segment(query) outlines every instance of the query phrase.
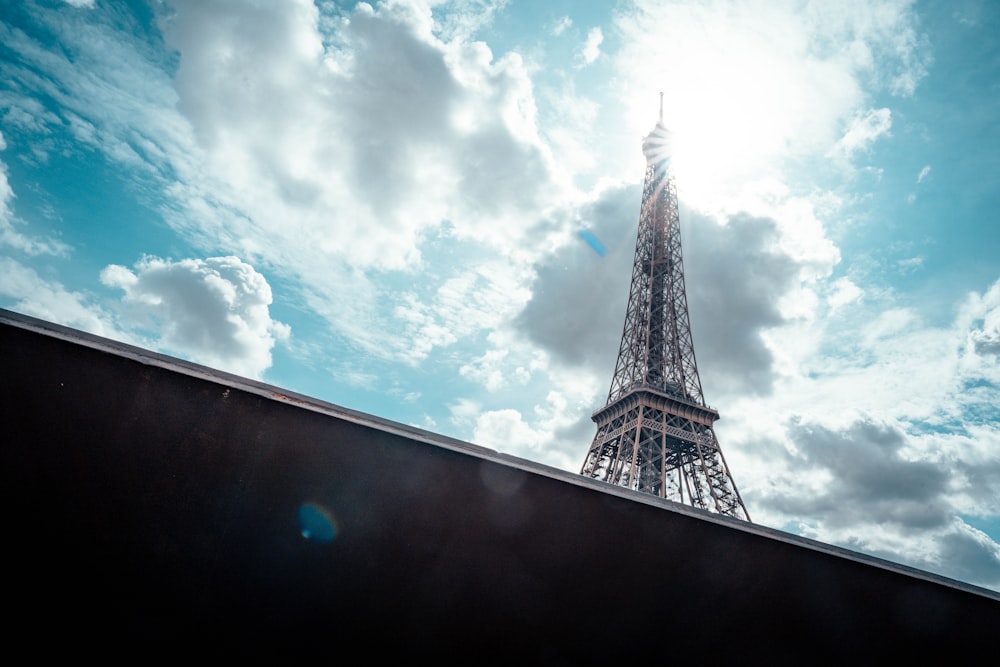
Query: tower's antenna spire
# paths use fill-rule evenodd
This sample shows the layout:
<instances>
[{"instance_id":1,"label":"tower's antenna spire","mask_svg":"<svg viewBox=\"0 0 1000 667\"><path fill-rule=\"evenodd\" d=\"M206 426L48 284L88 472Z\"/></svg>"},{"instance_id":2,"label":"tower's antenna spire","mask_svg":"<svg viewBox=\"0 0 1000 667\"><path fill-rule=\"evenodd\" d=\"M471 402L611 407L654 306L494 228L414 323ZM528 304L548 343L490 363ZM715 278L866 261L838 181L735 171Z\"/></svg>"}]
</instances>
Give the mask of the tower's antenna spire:
<instances>
[{"instance_id":1,"label":"tower's antenna spire","mask_svg":"<svg viewBox=\"0 0 1000 667\"><path fill-rule=\"evenodd\" d=\"M660 103L659 116L659 120L662 124L663 118L663 98L664 94L661 90L660 95Z\"/></svg>"}]
</instances>

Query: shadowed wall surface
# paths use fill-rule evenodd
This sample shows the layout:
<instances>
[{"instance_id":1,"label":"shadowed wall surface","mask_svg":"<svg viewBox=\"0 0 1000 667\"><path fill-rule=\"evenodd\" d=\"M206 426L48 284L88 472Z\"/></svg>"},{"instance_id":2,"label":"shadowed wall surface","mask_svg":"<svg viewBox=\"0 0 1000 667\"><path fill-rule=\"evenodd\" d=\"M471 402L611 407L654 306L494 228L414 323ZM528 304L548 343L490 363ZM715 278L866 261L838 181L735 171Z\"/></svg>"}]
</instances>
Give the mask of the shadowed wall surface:
<instances>
[{"instance_id":1,"label":"shadowed wall surface","mask_svg":"<svg viewBox=\"0 0 1000 667\"><path fill-rule=\"evenodd\" d=\"M693 655L710 664L732 660L753 664L822 659L862 662L913 654L928 660L989 652L1000 627L1000 595L770 529L710 515L438 435L7 311L0 311L2 443L8 647L30 648L37 655L176 657L448 658L477 664L503 662L577 664L600 660L665 660Z\"/></svg>"}]
</instances>

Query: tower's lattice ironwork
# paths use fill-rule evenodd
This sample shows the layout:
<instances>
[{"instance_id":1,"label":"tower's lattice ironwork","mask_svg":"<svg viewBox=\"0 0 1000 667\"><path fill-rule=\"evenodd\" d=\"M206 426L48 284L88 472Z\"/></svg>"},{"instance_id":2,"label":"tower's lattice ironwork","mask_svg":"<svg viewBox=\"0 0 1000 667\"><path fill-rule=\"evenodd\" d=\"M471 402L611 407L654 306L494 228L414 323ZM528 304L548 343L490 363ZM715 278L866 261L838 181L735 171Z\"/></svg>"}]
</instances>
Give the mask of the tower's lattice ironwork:
<instances>
[{"instance_id":1,"label":"tower's lattice ironwork","mask_svg":"<svg viewBox=\"0 0 1000 667\"><path fill-rule=\"evenodd\" d=\"M676 188L669 161L669 133L664 125L661 93L660 120L642 143L647 162L629 298L617 362L606 405L591 415L598 428L581 470L583 475L739 519L751 520L724 459L713 425L720 413L705 403L694 352L686 297Z\"/></svg>"}]
</instances>

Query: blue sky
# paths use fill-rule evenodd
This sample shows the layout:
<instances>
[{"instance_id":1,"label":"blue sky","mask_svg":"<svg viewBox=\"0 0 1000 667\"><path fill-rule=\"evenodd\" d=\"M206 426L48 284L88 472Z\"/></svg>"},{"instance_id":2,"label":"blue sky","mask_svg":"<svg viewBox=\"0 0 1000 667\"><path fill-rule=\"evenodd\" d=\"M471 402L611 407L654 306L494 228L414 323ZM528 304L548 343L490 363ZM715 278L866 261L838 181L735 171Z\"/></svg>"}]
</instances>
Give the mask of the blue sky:
<instances>
[{"instance_id":1,"label":"blue sky","mask_svg":"<svg viewBox=\"0 0 1000 667\"><path fill-rule=\"evenodd\" d=\"M989 0L942 2L611 1L349 2L177 0L122 2L0 2L0 307L145 347L565 470L578 471L596 429L589 416L607 397L624 318L643 176L642 138L655 125L662 90L678 187L690 316L704 395L723 415L715 430L753 521L1000 591L1000 132L1000 5Z\"/></svg>"}]
</instances>

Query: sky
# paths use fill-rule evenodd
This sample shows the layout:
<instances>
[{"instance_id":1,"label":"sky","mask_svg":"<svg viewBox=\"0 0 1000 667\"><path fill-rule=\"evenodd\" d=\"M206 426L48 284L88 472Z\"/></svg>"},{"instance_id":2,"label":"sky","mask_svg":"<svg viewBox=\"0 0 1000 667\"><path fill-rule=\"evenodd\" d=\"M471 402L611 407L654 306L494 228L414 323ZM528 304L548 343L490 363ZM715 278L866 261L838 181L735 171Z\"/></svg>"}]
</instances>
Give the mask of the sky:
<instances>
[{"instance_id":1,"label":"sky","mask_svg":"<svg viewBox=\"0 0 1000 667\"><path fill-rule=\"evenodd\" d=\"M659 0L396 0L369 2L317 0L0 0L0 307L184 359L566 471L578 472L597 429L590 417L607 399L624 322L645 164L640 144L660 115L671 131L692 336L705 398L722 416L714 428L752 522L1000 592L1000 4L990 0Z\"/></svg>"}]
</instances>

